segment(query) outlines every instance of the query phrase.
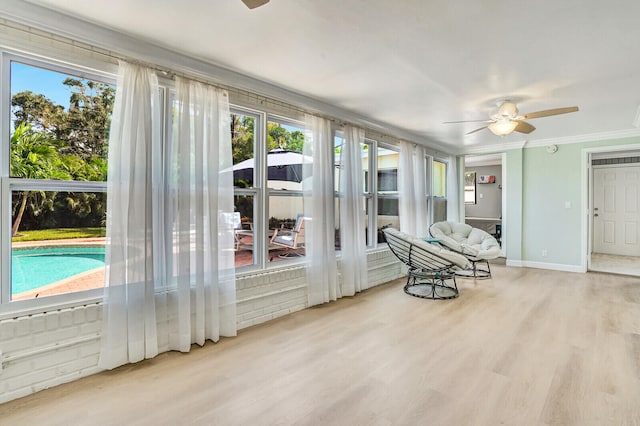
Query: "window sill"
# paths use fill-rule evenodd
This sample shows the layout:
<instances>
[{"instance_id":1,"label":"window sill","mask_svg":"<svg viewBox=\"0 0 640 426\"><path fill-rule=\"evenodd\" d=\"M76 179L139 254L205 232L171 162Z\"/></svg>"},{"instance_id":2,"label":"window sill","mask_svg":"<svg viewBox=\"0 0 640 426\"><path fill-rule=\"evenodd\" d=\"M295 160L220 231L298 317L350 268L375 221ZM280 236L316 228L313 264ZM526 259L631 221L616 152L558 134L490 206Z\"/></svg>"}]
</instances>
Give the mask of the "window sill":
<instances>
[{"instance_id":1,"label":"window sill","mask_svg":"<svg viewBox=\"0 0 640 426\"><path fill-rule=\"evenodd\" d=\"M104 290L103 288L99 288L85 291L58 295L48 296L36 299L30 299L11 302L0 306L0 320L22 317L70 308L94 304L102 303Z\"/></svg>"}]
</instances>

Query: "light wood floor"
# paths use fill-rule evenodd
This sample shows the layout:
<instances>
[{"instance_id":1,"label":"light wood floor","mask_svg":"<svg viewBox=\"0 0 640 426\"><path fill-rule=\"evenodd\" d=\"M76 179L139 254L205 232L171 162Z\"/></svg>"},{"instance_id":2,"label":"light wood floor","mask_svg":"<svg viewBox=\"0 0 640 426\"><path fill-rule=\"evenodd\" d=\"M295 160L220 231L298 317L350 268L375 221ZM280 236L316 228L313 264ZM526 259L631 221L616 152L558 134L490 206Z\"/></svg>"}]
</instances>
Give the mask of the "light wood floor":
<instances>
[{"instance_id":1,"label":"light wood floor","mask_svg":"<svg viewBox=\"0 0 640 426\"><path fill-rule=\"evenodd\" d=\"M590 270L602 272L615 273L640 277L640 256L626 256L592 253L591 257Z\"/></svg>"},{"instance_id":2,"label":"light wood floor","mask_svg":"<svg viewBox=\"0 0 640 426\"><path fill-rule=\"evenodd\" d=\"M453 301L428 301L404 295L401 280L365 292L357 296L308 310L240 332L240 337L194 349L190 354L168 353L149 361L99 374L0 406L0 425L90 424L139 425L160 424L245 425L296 424L359 425L640 425L640 279L596 273L580 274L495 266L493 280L477 281L461 280L461 296Z\"/></svg>"}]
</instances>

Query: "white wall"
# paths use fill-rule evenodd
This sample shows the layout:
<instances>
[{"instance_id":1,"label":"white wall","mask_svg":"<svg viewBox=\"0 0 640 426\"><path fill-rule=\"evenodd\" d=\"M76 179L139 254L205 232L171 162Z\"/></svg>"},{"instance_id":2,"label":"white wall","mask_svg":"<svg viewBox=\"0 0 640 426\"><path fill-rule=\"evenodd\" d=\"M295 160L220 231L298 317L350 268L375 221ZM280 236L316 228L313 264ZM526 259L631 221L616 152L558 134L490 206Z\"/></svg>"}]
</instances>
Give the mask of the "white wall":
<instances>
[{"instance_id":1,"label":"white wall","mask_svg":"<svg viewBox=\"0 0 640 426\"><path fill-rule=\"evenodd\" d=\"M89 305L50 311L45 313L0 320L0 404L35 392L99 372L97 365L100 347L102 304L95 303ZM307 308L307 287L304 267L299 265L283 269L262 272L239 277L236 282L237 290L237 324L239 330ZM386 248L368 253L369 283L371 287L399 278L406 272L391 252Z\"/></svg>"}]
</instances>

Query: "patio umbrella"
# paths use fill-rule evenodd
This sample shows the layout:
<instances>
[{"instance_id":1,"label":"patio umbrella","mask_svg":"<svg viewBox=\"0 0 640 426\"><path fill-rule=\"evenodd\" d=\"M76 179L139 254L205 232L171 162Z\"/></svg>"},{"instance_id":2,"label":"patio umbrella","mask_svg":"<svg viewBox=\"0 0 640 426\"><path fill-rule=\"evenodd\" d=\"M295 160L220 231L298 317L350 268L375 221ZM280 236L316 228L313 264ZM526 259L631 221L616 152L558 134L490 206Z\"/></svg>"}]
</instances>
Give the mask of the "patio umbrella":
<instances>
[{"instance_id":1,"label":"patio umbrella","mask_svg":"<svg viewBox=\"0 0 640 426\"><path fill-rule=\"evenodd\" d=\"M267 153L267 166L268 168L267 175L268 180L277 181L290 181L299 183L303 180L302 164L312 164L312 157L304 155L298 152L277 148ZM250 158L233 166L233 170L234 180L244 180L249 182L253 182L253 174L255 159Z\"/></svg>"}]
</instances>

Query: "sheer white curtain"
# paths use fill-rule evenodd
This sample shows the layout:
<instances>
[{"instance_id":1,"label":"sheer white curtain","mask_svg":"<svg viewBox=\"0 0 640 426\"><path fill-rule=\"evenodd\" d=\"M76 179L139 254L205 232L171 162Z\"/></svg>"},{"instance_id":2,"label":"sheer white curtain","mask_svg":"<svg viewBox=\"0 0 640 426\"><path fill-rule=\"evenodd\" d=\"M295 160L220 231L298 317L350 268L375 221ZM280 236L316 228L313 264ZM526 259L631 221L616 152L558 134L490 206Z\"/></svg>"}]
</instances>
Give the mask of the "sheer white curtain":
<instances>
[{"instance_id":1,"label":"sheer white curtain","mask_svg":"<svg viewBox=\"0 0 640 426\"><path fill-rule=\"evenodd\" d=\"M419 146L403 141L401 145L398 174L399 208L399 217L401 230L411 235L423 237L428 235L428 209L426 193L426 170L425 151L423 147Z\"/></svg>"},{"instance_id":2,"label":"sheer white curtain","mask_svg":"<svg viewBox=\"0 0 640 426\"><path fill-rule=\"evenodd\" d=\"M334 202L333 169L334 146L332 129L329 120L310 115L305 115L305 133L304 154L312 157L314 162L310 165L305 165L303 170L304 174L303 187L304 193L305 241L307 265L308 298L309 306L320 304L335 300L341 296L337 283L337 268L335 250L335 227L333 222Z\"/></svg>"},{"instance_id":3,"label":"sheer white curtain","mask_svg":"<svg viewBox=\"0 0 640 426\"><path fill-rule=\"evenodd\" d=\"M344 133L344 142L340 154L340 192L342 196L340 203L341 260L342 296L352 296L356 293L368 288L365 226L366 226L364 201L363 196L363 175L361 146L364 142L365 130L351 126L345 126Z\"/></svg>"},{"instance_id":4,"label":"sheer white curtain","mask_svg":"<svg viewBox=\"0 0 640 426\"><path fill-rule=\"evenodd\" d=\"M460 156L449 156L448 160L447 179L447 221L464 223L464 192L460 189L464 181L464 157Z\"/></svg>"},{"instance_id":5,"label":"sheer white curtain","mask_svg":"<svg viewBox=\"0 0 640 426\"><path fill-rule=\"evenodd\" d=\"M189 351L191 343L203 345L206 339L218 341L220 336L236 336L235 273L233 243L233 214L234 210L230 118L227 92L211 86L177 77L174 113L173 143L169 150L167 192L165 224L173 249L167 252L167 282L170 287L177 286L176 298L170 292L167 299L166 319L169 323L169 349Z\"/></svg>"},{"instance_id":6,"label":"sheer white curtain","mask_svg":"<svg viewBox=\"0 0 640 426\"><path fill-rule=\"evenodd\" d=\"M173 137L163 146L160 130L162 123L157 79L151 71L139 66L121 63L110 137L108 194L106 280L103 327L99 367L110 368L155 356L161 350L189 350L192 343L204 344L205 339L217 341L220 336L236 335L235 292L235 275L233 249L233 186L228 98L225 91L177 78Z\"/></svg>"},{"instance_id":7,"label":"sheer white curtain","mask_svg":"<svg viewBox=\"0 0 640 426\"><path fill-rule=\"evenodd\" d=\"M145 67L120 62L116 95L110 132L108 170L106 267L103 318L103 328L99 366L103 368L114 368L120 365L153 357L158 354L155 302L155 282L163 261L161 254L156 251L154 240L162 235L162 228L155 213L158 205L154 195L162 192L163 183L161 165L162 140L161 135L161 109L156 75Z\"/></svg>"}]
</instances>

